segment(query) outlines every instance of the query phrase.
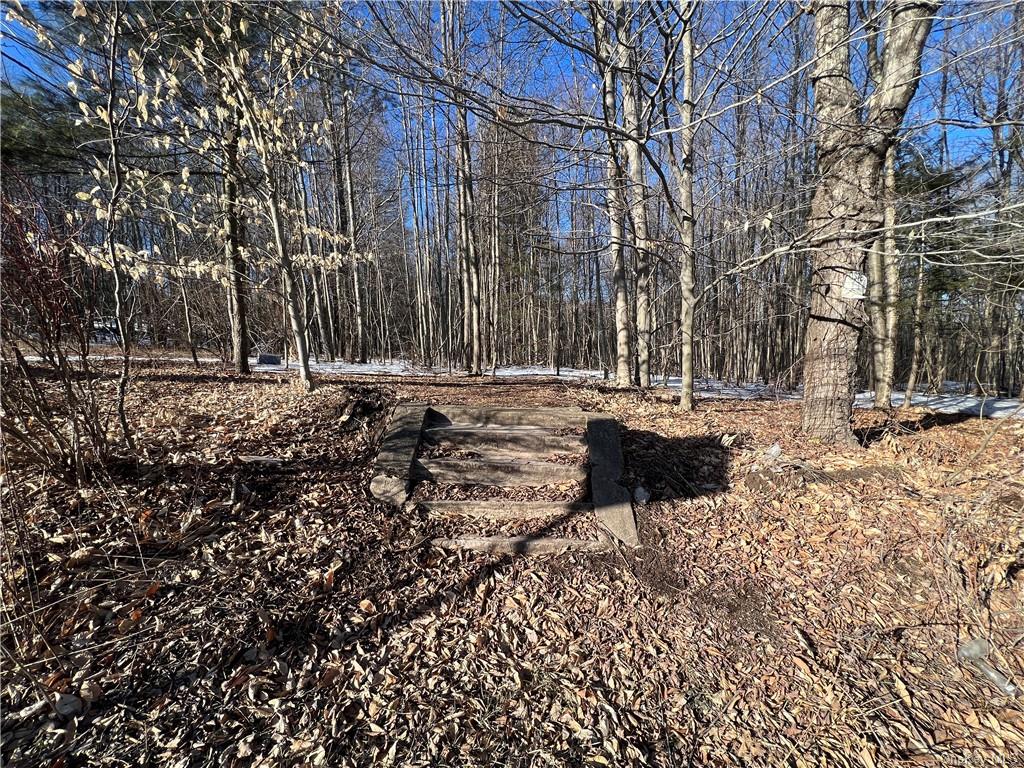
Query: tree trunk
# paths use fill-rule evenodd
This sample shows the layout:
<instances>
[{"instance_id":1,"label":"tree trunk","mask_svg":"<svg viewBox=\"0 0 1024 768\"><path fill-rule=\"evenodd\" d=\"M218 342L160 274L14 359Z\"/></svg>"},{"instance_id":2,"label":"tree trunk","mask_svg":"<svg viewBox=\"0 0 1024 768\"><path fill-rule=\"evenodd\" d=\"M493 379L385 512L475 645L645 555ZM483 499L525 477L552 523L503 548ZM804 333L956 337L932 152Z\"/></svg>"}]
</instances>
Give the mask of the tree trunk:
<instances>
[{"instance_id":1,"label":"tree trunk","mask_svg":"<svg viewBox=\"0 0 1024 768\"><path fill-rule=\"evenodd\" d=\"M189 298L185 282L185 278L180 269L180 263L176 230L173 226L169 228L173 263L178 272L176 280L182 300L186 337L191 357L196 368L200 368L194 336Z\"/></svg>"},{"instance_id":2,"label":"tree trunk","mask_svg":"<svg viewBox=\"0 0 1024 768\"><path fill-rule=\"evenodd\" d=\"M487 331L489 358L489 367L494 376L498 363L498 334L497 321L499 305L499 292L501 253L499 195L499 156L502 147L498 123L494 123L495 138L493 152L491 211L491 249L488 273L489 279L489 288L487 320Z\"/></svg>"},{"instance_id":3,"label":"tree trunk","mask_svg":"<svg viewBox=\"0 0 1024 768\"><path fill-rule=\"evenodd\" d=\"M883 167L884 212L883 217L884 236L883 241L883 273L885 288L885 307L884 311L885 331L882 353L882 369L878 388L876 388L876 408L880 405L886 410L890 409L894 384L896 344L898 333L899 279L900 268L895 237L896 200L895 161L896 149L895 145L890 145L887 150Z\"/></svg>"},{"instance_id":4,"label":"tree trunk","mask_svg":"<svg viewBox=\"0 0 1024 768\"><path fill-rule=\"evenodd\" d=\"M913 335L910 371L908 377L904 401L902 407L910 407L912 399L917 387L923 342L923 322L925 286L924 258L922 254L919 258L916 281L915 300L913 311Z\"/></svg>"},{"instance_id":5,"label":"tree trunk","mask_svg":"<svg viewBox=\"0 0 1024 768\"><path fill-rule=\"evenodd\" d=\"M116 409L125 444L129 450L134 451L135 446L126 415L126 400L130 371L130 360L133 331L133 319L127 299L127 275L123 272L115 241L118 209L123 188L123 182L120 155L120 140L115 113L117 102L117 70L119 59L120 25L123 13L120 3L114 2L111 7L108 42L108 91L106 119L108 128L109 152L107 168L111 184L110 195L106 211L105 234L107 254L110 261L114 280L115 313L121 349L121 366L118 380Z\"/></svg>"},{"instance_id":6,"label":"tree trunk","mask_svg":"<svg viewBox=\"0 0 1024 768\"><path fill-rule=\"evenodd\" d=\"M876 239L868 255L868 295L867 310L871 327L871 345L873 368L873 387L875 394L875 409L890 410L891 404L895 363L895 343L898 330L899 268L895 245L895 146L890 145L886 153L883 170L884 207L882 236Z\"/></svg>"},{"instance_id":7,"label":"tree trunk","mask_svg":"<svg viewBox=\"0 0 1024 768\"><path fill-rule=\"evenodd\" d=\"M310 177L312 184L312 200L318 202L313 209L314 216L313 220L317 233L317 252L320 262L319 269L311 268L311 277L321 294L324 312L321 318L321 334L331 362L336 360L338 352L335 339L335 326L332 301L326 266L327 258L327 244L323 235L325 228L319 178L314 166L310 171Z\"/></svg>"},{"instance_id":8,"label":"tree trunk","mask_svg":"<svg viewBox=\"0 0 1024 768\"><path fill-rule=\"evenodd\" d=\"M367 359L367 343L365 325L364 289L362 275L362 266L357 250L354 195L351 158L351 146L349 134L349 108L347 98L342 105L342 134L344 199L343 203L346 213L348 245L352 270L354 309L353 323L355 336L352 358L354 362L365 363Z\"/></svg>"},{"instance_id":9,"label":"tree trunk","mask_svg":"<svg viewBox=\"0 0 1024 768\"><path fill-rule=\"evenodd\" d=\"M886 336L883 238L877 238L873 243L867 257L867 301L865 306L870 326L870 354L872 373L872 388L876 394L875 408L884 408L884 402L877 397L883 386L882 381L884 366L884 345Z\"/></svg>"},{"instance_id":10,"label":"tree trunk","mask_svg":"<svg viewBox=\"0 0 1024 768\"><path fill-rule=\"evenodd\" d=\"M298 180L296 187L296 193L300 199L300 209L304 231L302 239L305 247L314 306L319 334L319 342L317 346L319 353L333 359L334 353L332 348L330 323L327 310L327 304L317 277L316 255L313 244L313 226L307 201L308 191L308 186L304 171L300 166L297 170Z\"/></svg>"},{"instance_id":11,"label":"tree trunk","mask_svg":"<svg viewBox=\"0 0 1024 768\"><path fill-rule=\"evenodd\" d=\"M240 374L249 374L249 340L247 314L247 299L245 287L246 267L239 245L237 166L238 126L236 116L232 113L235 119L229 129L227 144L225 150L225 170L223 182L223 211L224 221L223 230L225 261L228 274L233 361L236 372Z\"/></svg>"},{"instance_id":12,"label":"tree trunk","mask_svg":"<svg viewBox=\"0 0 1024 768\"><path fill-rule=\"evenodd\" d=\"M641 93L637 59L633 45L627 43L631 35L629 15L633 10L621 0L615 0L616 18L617 60L627 63L626 76L623 86L623 125L629 137L625 142L629 188L629 205L634 235L634 243L637 256L636 281L636 312L638 375L638 384L643 388L651 385L650 361L653 324L651 290L652 264L647 213L647 189L641 133L639 97Z\"/></svg>"},{"instance_id":13,"label":"tree trunk","mask_svg":"<svg viewBox=\"0 0 1024 768\"><path fill-rule=\"evenodd\" d=\"M471 375L478 376L482 373L481 285L479 255L476 242L474 199L472 180L472 170L467 111L464 105L457 105L457 176L461 204L459 208L461 216L460 228L465 267L467 272L466 287L469 292L468 308L470 313L469 321L469 348L468 371Z\"/></svg>"},{"instance_id":14,"label":"tree trunk","mask_svg":"<svg viewBox=\"0 0 1024 768\"><path fill-rule=\"evenodd\" d=\"M683 160L680 172L681 246L682 250L680 276L681 301L679 313L681 380L680 409L687 411L693 410L694 367L693 362L693 335L695 304L695 225L693 205L693 156L694 134L693 118L694 64L694 51L691 22L693 17L688 14L682 34L683 80L683 100L681 112L682 127L680 139Z\"/></svg>"},{"instance_id":15,"label":"tree trunk","mask_svg":"<svg viewBox=\"0 0 1024 768\"><path fill-rule=\"evenodd\" d=\"M309 354L306 342L305 328L299 293L300 287L296 279L295 271L288 252L283 223L275 189L269 192L269 209L275 245L282 274L284 297L295 349L296 357L299 363L300 379L306 392L313 390L314 385L309 366Z\"/></svg>"},{"instance_id":16,"label":"tree trunk","mask_svg":"<svg viewBox=\"0 0 1024 768\"><path fill-rule=\"evenodd\" d=\"M900 0L894 4L888 24L880 81L869 99L864 122L859 118L859 98L850 78L850 32L849 5L838 0L817 0L814 5L816 29L815 101L818 135L818 181L812 201L806 233L812 254L811 298L805 357L802 425L805 432L825 443L856 444L851 425L858 343L864 322L864 250L874 238L884 218L879 206L881 168L920 76L920 57L936 5Z\"/></svg>"},{"instance_id":17,"label":"tree trunk","mask_svg":"<svg viewBox=\"0 0 1024 768\"><path fill-rule=\"evenodd\" d=\"M609 221L609 249L612 268L612 284L614 296L614 318L616 341L616 387L627 388L631 385L631 370L632 350L627 283L623 244L623 224L624 202L616 136L614 129L616 122L616 97L617 89L614 64L614 50L608 25L600 7L592 6L592 22L594 27L595 43L603 87L603 113L608 145L606 207Z\"/></svg>"}]
</instances>

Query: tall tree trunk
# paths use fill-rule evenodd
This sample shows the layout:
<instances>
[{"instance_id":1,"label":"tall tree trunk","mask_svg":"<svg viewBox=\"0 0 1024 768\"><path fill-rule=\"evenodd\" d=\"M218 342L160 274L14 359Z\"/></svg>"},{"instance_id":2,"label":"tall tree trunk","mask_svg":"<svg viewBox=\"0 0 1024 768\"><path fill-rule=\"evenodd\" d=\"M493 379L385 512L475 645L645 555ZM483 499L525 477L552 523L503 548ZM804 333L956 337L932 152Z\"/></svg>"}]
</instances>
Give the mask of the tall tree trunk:
<instances>
[{"instance_id":1,"label":"tall tree trunk","mask_svg":"<svg viewBox=\"0 0 1024 768\"><path fill-rule=\"evenodd\" d=\"M866 269L867 281L867 299L865 307L870 327L870 354L872 389L876 392L876 407L885 407L877 397L881 384L882 373L884 366L884 356L883 349L886 332L884 310L885 302L883 268L882 237L873 242L867 257Z\"/></svg>"},{"instance_id":2,"label":"tall tree trunk","mask_svg":"<svg viewBox=\"0 0 1024 768\"><path fill-rule=\"evenodd\" d=\"M461 182L457 181L458 188L456 192L457 204L456 212L457 216L457 248L462 304L462 360L464 369L468 372L472 372L472 290L471 286L469 249L467 243L465 200L462 193ZM462 174L457 165L456 170L457 179Z\"/></svg>"},{"instance_id":3,"label":"tall tree trunk","mask_svg":"<svg viewBox=\"0 0 1024 768\"><path fill-rule=\"evenodd\" d=\"M816 30L815 100L819 178L811 204L806 234L812 251L811 301L804 368L805 385L802 424L804 432L826 443L856 444L851 425L858 343L864 322L864 251L884 221L879 205L881 169L887 152L901 123L920 76L920 58L936 4L911 0L896 0L888 21L880 81L868 101L864 122L859 117L859 98L850 76L850 6L839 0L816 0L814 7Z\"/></svg>"},{"instance_id":4,"label":"tall tree trunk","mask_svg":"<svg viewBox=\"0 0 1024 768\"><path fill-rule=\"evenodd\" d=\"M501 221L499 207L499 155L501 148L499 127L496 122L494 126L495 137L493 151L491 210L491 237L490 262L488 271L489 283L487 322L487 331L489 355L489 368L494 375L498 364L498 332L497 323L499 304L498 294L500 277L499 269L501 261L500 253L501 249L500 232Z\"/></svg>"},{"instance_id":5,"label":"tall tree trunk","mask_svg":"<svg viewBox=\"0 0 1024 768\"><path fill-rule=\"evenodd\" d=\"M343 191L344 199L343 203L346 213L348 243L352 272L354 308L353 324L355 337L352 359L358 363L365 363L367 359L366 316L365 317L363 266L359 256L356 239L357 234L351 159L352 151L349 128L349 99L345 97L342 108Z\"/></svg>"},{"instance_id":6,"label":"tall tree trunk","mask_svg":"<svg viewBox=\"0 0 1024 768\"><path fill-rule=\"evenodd\" d=\"M883 225L884 229L883 248L883 270L886 301L884 314L886 335L883 346L881 378L876 393L876 407L880 401L886 409L890 409L894 384L896 353L896 344L899 330L898 319L900 280L900 267L896 245L896 178L895 167L896 145L891 143L886 153L883 168L883 192L884 202Z\"/></svg>"},{"instance_id":7,"label":"tall tree trunk","mask_svg":"<svg viewBox=\"0 0 1024 768\"><path fill-rule=\"evenodd\" d=\"M602 78L603 100L603 112L608 148L607 168L608 178L605 200L609 224L609 255L612 268L612 286L614 297L615 355L616 387L627 388L631 385L632 346L629 305L624 248L624 200L616 130L617 88L614 63L615 53L610 28L605 18L603 8L595 4L591 6L591 10L598 64Z\"/></svg>"},{"instance_id":8,"label":"tall tree trunk","mask_svg":"<svg viewBox=\"0 0 1024 768\"><path fill-rule=\"evenodd\" d=\"M320 268L311 270L311 277L321 293L324 309L324 313L320 321L327 326L321 328L321 333L328 352L328 356L331 363L336 360L338 352L336 343L334 309L327 273L327 243L323 233L326 229L323 213L323 209L319 178L314 164L310 171L312 186L312 200L318 201L313 209L314 217L313 221L317 232L317 254L320 260Z\"/></svg>"},{"instance_id":9,"label":"tall tree trunk","mask_svg":"<svg viewBox=\"0 0 1024 768\"><path fill-rule=\"evenodd\" d=\"M238 200L238 164L237 159L238 137L238 126L237 115L232 111L232 122L229 126L225 151L225 168L223 182L223 200L222 204L224 252L228 278L233 361L236 372L242 374L250 374L247 298L245 287L247 269L239 245Z\"/></svg>"},{"instance_id":10,"label":"tall tree trunk","mask_svg":"<svg viewBox=\"0 0 1024 768\"><path fill-rule=\"evenodd\" d=\"M286 238L276 190L271 188L268 195L268 201L275 246L282 275L284 298L296 355L299 365L300 379L305 390L312 392L314 385L309 365L309 353L306 341L305 326L299 292L303 288L298 280L288 251Z\"/></svg>"},{"instance_id":11,"label":"tall tree trunk","mask_svg":"<svg viewBox=\"0 0 1024 768\"><path fill-rule=\"evenodd\" d=\"M460 263L462 267L463 317L463 344L466 371L472 375L481 375L482 368L480 255L476 240L476 218L472 178L472 167L468 121L468 112L464 97L453 87L450 97L455 106L455 158L458 226ZM465 64L462 55L465 33L464 16L465 8L454 0L446 0L441 7L445 64L461 77L465 76Z\"/></svg>"},{"instance_id":12,"label":"tall tree trunk","mask_svg":"<svg viewBox=\"0 0 1024 768\"><path fill-rule=\"evenodd\" d=\"M913 331L911 361L911 365L906 387L905 397L902 407L909 407L917 387L923 343L925 283L924 257L920 254L917 269L914 310L913 311Z\"/></svg>"},{"instance_id":13,"label":"tall tree trunk","mask_svg":"<svg viewBox=\"0 0 1024 768\"><path fill-rule=\"evenodd\" d=\"M318 350L333 360L334 354L331 341L331 331L326 302L317 277L316 255L313 244L313 224L310 214L307 200L308 192L308 185L303 168L297 168L298 180L296 192L300 199L300 208L304 230L303 241L309 266L308 267L319 336Z\"/></svg>"},{"instance_id":14,"label":"tall tree trunk","mask_svg":"<svg viewBox=\"0 0 1024 768\"><path fill-rule=\"evenodd\" d=\"M653 323L651 289L652 261L647 212L647 189L641 133L640 95L642 91L640 84L639 65L631 33L630 14L634 11L621 0L615 0L616 20L617 60L627 64L623 86L623 123L628 136L625 142L626 163L629 182L629 203L636 254L636 309L638 384L643 388L651 385L650 361Z\"/></svg>"},{"instance_id":15,"label":"tall tree trunk","mask_svg":"<svg viewBox=\"0 0 1024 768\"><path fill-rule=\"evenodd\" d=\"M106 118L108 130L109 152L107 166L111 187L106 213L105 230L106 248L114 279L115 316L117 324L121 351L121 366L118 380L116 409L125 444L133 452L135 445L128 423L126 411L126 400L130 370L130 358L133 338L133 321L127 295L127 276L123 270L115 241L120 201L123 190L123 182L120 155L120 136L116 113L118 101L117 83L119 59L120 27L123 12L120 2L111 3L107 57L108 92Z\"/></svg>"},{"instance_id":16,"label":"tall tree trunk","mask_svg":"<svg viewBox=\"0 0 1024 768\"><path fill-rule=\"evenodd\" d=\"M680 354L681 370L681 384L680 409L688 411L693 409L694 368L693 363L693 333L696 298L694 293L695 283L695 223L693 205L693 165L694 131L693 119L694 103L694 51L692 31L692 12L688 4L682 43L683 73L683 99L681 111L680 151L684 154L680 171L680 213L682 218L680 283L681 297L679 320L681 348Z\"/></svg>"},{"instance_id":17,"label":"tall tree trunk","mask_svg":"<svg viewBox=\"0 0 1024 768\"><path fill-rule=\"evenodd\" d=\"M462 105L457 105L457 176L461 205L459 209L461 214L460 231L463 237L462 245L467 273L467 287L469 291L470 332L469 345L469 373L475 376L482 375L481 283L479 255L476 240L475 213L467 109Z\"/></svg>"},{"instance_id":18,"label":"tall tree trunk","mask_svg":"<svg viewBox=\"0 0 1024 768\"><path fill-rule=\"evenodd\" d=\"M175 227L169 227L173 264L178 269L177 282L182 302L187 344L194 364L196 368L200 368L194 336L190 302L185 282L185 278L180 269L180 263L178 247L177 234Z\"/></svg>"},{"instance_id":19,"label":"tall tree trunk","mask_svg":"<svg viewBox=\"0 0 1024 768\"><path fill-rule=\"evenodd\" d=\"M882 176L884 200L883 227L882 236L876 239L868 255L868 301L866 306L871 328L871 345L873 368L873 388L875 392L875 407L887 411L891 406L895 360L895 343L898 330L899 268L895 245L895 145L890 145L886 153Z\"/></svg>"}]
</instances>

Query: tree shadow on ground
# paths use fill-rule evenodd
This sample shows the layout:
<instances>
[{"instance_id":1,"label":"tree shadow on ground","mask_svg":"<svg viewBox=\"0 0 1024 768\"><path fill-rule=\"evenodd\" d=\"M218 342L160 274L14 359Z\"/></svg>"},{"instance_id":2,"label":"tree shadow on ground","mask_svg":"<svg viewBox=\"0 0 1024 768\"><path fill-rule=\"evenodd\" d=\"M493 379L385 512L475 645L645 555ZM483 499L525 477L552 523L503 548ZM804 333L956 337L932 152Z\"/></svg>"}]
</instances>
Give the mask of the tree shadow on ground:
<instances>
[{"instance_id":1,"label":"tree shadow on ground","mask_svg":"<svg viewBox=\"0 0 1024 768\"><path fill-rule=\"evenodd\" d=\"M634 513L642 546L628 554L627 563L634 577L654 593L677 599L689 593L690 585L680 580L680 571L674 553L665 550L666 533L663 529L658 502L686 501L728 492L730 485L731 447L723 442L723 435L711 434L670 437L652 431L620 429L625 465L622 481L634 498Z\"/></svg>"},{"instance_id":2,"label":"tree shadow on ground","mask_svg":"<svg viewBox=\"0 0 1024 768\"><path fill-rule=\"evenodd\" d=\"M884 419L878 423L860 427L853 430L855 437L863 447L869 447L889 435L896 437L922 432L937 427L952 426L980 418L976 414L931 412L925 413L912 413L897 411L886 413Z\"/></svg>"},{"instance_id":3,"label":"tree shadow on ground","mask_svg":"<svg viewBox=\"0 0 1024 768\"><path fill-rule=\"evenodd\" d=\"M680 437L669 437L650 431L622 429L621 436L626 465L623 482L631 491L654 501L674 499L688 499L725 492L729 489L730 447L722 442L724 436L715 434Z\"/></svg>"}]
</instances>

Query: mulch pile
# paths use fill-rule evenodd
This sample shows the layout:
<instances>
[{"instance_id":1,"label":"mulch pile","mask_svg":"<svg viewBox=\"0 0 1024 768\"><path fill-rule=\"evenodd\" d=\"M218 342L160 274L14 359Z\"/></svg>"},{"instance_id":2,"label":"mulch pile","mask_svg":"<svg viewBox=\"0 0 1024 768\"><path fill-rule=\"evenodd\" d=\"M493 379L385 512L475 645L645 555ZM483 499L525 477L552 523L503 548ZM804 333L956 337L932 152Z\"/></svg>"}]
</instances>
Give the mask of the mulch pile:
<instances>
[{"instance_id":1,"label":"mulch pile","mask_svg":"<svg viewBox=\"0 0 1024 768\"><path fill-rule=\"evenodd\" d=\"M88 488L70 489L15 465L4 476L3 760L7 766L72 765L616 765L1013 765L1024 755L1024 709L955 656L963 642L982 637L993 645L988 663L1024 686L1024 423L1004 423L977 454L996 422L911 414L856 414L866 449L831 451L800 437L798 403L703 401L691 415L649 394L543 380L324 378L314 394L302 395L291 379L267 374L243 379L217 369L153 363L139 368L129 400L141 454L98 475ZM366 491L389 406L406 400L581 406L620 418L628 486L650 501L636 507L643 547L636 552L525 558L442 552L428 545L449 524L378 503Z\"/></svg>"}]
</instances>

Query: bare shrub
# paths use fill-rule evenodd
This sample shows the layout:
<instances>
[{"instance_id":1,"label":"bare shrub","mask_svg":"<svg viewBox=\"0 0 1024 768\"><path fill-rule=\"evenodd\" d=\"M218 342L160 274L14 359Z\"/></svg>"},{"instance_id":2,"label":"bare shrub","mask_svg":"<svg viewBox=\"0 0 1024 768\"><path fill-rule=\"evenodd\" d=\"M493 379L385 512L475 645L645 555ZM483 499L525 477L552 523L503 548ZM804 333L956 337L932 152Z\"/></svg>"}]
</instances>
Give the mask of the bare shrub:
<instances>
[{"instance_id":1,"label":"bare shrub","mask_svg":"<svg viewBox=\"0 0 1024 768\"><path fill-rule=\"evenodd\" d=\"M0 402L0 425L4 440L4 463L10 468L28 467L54 474L67 483L81 483L92 464L105 462L110 453L107 418L98 405L98 379L88 360L92 318L88 306L89 274L71 250L72 235L55 230L42 207L32 202L15 202L5 195L2 200L2 265L0 269L0 324L3 384Z\"/></svg>"}]
</instances>

